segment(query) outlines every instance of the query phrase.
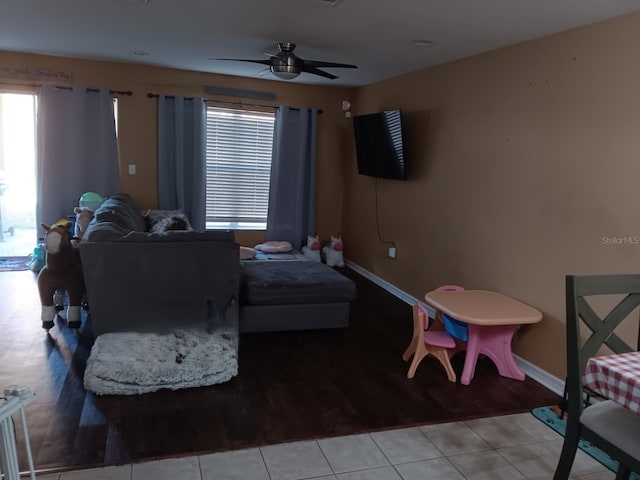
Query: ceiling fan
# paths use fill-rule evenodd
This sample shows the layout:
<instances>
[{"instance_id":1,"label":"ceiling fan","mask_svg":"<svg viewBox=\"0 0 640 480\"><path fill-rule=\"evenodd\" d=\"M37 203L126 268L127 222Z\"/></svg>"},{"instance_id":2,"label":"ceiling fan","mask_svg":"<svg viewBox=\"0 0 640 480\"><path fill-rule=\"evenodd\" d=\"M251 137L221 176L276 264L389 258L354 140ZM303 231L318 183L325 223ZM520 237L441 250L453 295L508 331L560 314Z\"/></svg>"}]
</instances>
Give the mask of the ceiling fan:
<instances>
[{"instance_id":1,"label":"ceiling fan","mask_svg":"<svg viewBox=\"0 0 640 480\"><path fill-rule=\"evenodd\" d=\"M278 42L277 46L280 51L276 54L264 52L270 58L261 60L235 59L215 59L222 60L239 61L257 63L267 65L272 73L280 79L289 80L295 78L303 72L321 76L332 80L339 77L319 69L324 67L331 68L357 68L356 65L309 60L302 59L293 53L297 44L286 42Z\"/></svg>"}]
</instances>

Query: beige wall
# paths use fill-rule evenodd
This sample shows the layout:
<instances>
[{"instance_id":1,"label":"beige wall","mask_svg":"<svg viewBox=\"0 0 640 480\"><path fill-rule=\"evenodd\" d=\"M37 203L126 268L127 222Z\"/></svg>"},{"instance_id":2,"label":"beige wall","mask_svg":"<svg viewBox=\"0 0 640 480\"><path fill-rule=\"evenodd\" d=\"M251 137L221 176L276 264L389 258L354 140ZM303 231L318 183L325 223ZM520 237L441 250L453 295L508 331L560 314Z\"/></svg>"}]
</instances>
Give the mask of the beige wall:
<instances>
[{"instance_id":1,"label":"beige wall","mask_svg":"<svg viewBox=\"0 0 640 480\"><path fill-rule=\"evenodd\" d=\"M640 204L637 189L640 172L640 56L636 55L640 37L640 15L633 15L414 73L360 89L353 101L356 114L394 108L402 108L411 134L408 181L378 180L379 227L382 238L397 243L397 259L387 258L387 245L378 241L376 232L374 179L357 175L353 147L349 153L344 210L345 249L349 259L419 299L429 290L446 283L507 293L544 311L543 323L521 329L513 351L559 378L564 378L564 277L568 274L639 272L640 244L603 245L603 237L640 237Z\"/></svg>"},{"instance_id":2,"label":"beige wall","mask_svg":"<svg viewBox=\"0 0 640 480\"><path fill-rule=\"evenodd\" d=\"M94 61L6 52L0 51L0 65L38 68L71 73L74 86L100 87L133 92L133 96L118 96L118 116L119 144L122 190L131 194L142 209L157 207L157 99L147 97L147 92L196 96L203 96L203 85L211 85L272 92L277 95L276 101L268 102L232 97L206 96L217 100L274 105L284 104L294 106L316 107L322 110L318 122L318 151L317 166L318 180L317 201L318 233L327 240L331 234L340 231L342 223L342 200L343 184L341 175L346 132L350 126L341 109L342 100L351 99L352 89L327 86L322 87L275 81L243 78L122 63ZM33 90L33 84L0 77L0 91ZM263 232L238 232L236 236L238 242L245 245L254 245L264 240ZM127 174L127 164L136 164L137 175L132 176Z\"/></svg>"}]
</instances>

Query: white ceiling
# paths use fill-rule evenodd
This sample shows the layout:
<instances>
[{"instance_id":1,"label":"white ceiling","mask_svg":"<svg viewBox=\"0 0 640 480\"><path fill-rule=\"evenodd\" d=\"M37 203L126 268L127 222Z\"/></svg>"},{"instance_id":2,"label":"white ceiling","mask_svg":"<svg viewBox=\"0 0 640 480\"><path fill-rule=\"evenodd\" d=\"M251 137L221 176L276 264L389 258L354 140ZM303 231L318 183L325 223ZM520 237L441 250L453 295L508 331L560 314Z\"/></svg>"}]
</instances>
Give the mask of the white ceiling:
<instances>
[{"instance_id":1,"label":"white ceiling","mask_svg":"<svg viewBox=\"0 0 640 480\"><path fill-rule=\"evenodd\" d=\"M332 80L304 73L291 82L297 83L360 86L493 49L638 11L640 0L338 0L336 4L325 0L3 0L0 4L0 50L130 62L207 72L270 79L275 78L260 64L214 60L210 58L266 59L264 52L276 53L275 43L280 41L297 43L296 53L300 58L358 65L358 69L325 68L341 78ZM428 46L413 46L411 40L428 40L436 43ZM133 55L134 51L148 53L143 56Z\"/></svg>"}]
</instances>

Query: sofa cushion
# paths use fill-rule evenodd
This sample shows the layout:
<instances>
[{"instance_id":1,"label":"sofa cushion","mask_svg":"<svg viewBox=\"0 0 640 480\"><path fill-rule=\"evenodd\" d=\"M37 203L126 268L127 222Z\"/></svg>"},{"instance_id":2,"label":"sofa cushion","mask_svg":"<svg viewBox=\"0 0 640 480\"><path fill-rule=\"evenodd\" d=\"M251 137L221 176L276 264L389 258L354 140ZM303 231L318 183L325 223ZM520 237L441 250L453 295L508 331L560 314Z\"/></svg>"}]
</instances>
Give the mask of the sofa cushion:
<instances>
[{"instance_id":1,"label":"sofa cushion","mask_svg":"<svg viewBox=\"0 0 640 480\"><path fill-rule=\"evenodd\" d=\"M340 302L350 302L356 298L356 287L353 281L330 267L320 263L309 261L268 261L245 262L241 271L241 303L247 305L318 304Z\"/></svg>"}]
</instances>

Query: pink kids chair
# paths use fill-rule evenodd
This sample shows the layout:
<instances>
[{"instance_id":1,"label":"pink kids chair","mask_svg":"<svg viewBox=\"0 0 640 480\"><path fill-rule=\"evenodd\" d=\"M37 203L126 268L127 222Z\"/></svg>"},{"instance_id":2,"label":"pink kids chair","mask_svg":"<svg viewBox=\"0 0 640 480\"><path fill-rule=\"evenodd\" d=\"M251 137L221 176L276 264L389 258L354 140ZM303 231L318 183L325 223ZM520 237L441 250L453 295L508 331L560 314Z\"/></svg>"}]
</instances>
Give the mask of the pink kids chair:
<instances>
[{"instance_id":1,"label":"pink kids chair","mask_svg":"<svg viewBox=\"0 0 640 480\"><path fill-rule=\"evenodd\" d=\"M457 377L451 366L450 359L454 354L464 349L463 342L466 342L466 325L436 310L435 319L439 321L430 329L428 312L422 304L418 303L413 306L414 330L412 340L402 357L406 362L413 354L413 359L407 377L412 379L418 366L424 357L430 354L438 359L445 369L449 380L455 382ZM464 287L448 284L438 287L436 291L457 291L464 290Z\"/></svg>"},{"instance_id":2,"label":"pink kids chair","mask_svg":"<svg viewBox=\"0 0 640 480\"><path fill-rule=\"evenodd\" d=\"M454 340L446 331L430 331L425 329L428 328L429 317L426 308L420 303L413 304L413 334L411 342L402 357L405 362L413 355L413 359L409 368L407 376L409 379L413 378L416 370L423 358L428 355L432 355L441 363L445 370L449 381L456 382L456 375L450 363L450 351L457 346Z\"/></svg>"}]
</instances>

